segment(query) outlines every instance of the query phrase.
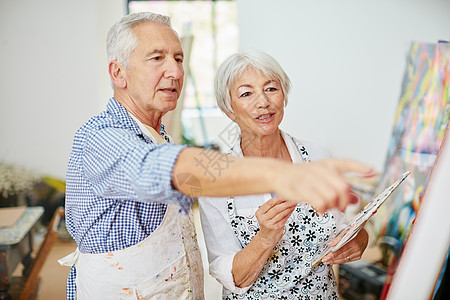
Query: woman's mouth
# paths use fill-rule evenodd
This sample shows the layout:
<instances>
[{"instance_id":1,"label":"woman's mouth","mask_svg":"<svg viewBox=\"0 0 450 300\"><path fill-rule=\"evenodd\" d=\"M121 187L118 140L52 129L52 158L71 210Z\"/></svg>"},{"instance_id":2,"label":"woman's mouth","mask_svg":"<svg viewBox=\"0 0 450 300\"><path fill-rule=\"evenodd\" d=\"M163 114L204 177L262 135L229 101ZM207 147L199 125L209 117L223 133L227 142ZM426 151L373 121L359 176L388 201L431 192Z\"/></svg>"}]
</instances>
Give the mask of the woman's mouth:
<instances>
[{"instance_id":1,"label":"woman's mouth","mask_svg":"<svg viewBox=\"0 0 450 300\"><path fill-rule=\"evenodd\" d=\"M267 113L269 114L265 114L258 116L260 117L255 118L258 120L264 120L268 119L274 115L274 113Z\"/></svg>"}]
</instances>

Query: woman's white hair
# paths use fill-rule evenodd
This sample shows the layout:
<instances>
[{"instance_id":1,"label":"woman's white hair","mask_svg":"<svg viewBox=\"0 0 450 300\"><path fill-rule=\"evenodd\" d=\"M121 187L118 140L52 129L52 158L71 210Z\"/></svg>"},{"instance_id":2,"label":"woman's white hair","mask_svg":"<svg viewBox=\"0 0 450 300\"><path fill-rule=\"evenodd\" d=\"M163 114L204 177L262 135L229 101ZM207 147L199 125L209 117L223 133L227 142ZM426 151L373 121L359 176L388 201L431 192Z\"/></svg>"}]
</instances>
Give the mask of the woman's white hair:
<instances>
[{"instance_id":1,"label":"woman's white hair","mask_svg":"<svg viewBox=\"0 0 450 300\"><path fill-rule=\"evenodd\" d=\"M109 31L107 37L107 56L108 62L116 61L123 65L126 68L128 68L129 59L131 54L138 44L138 40L133 31L133 27L143 22L157 23L166 25L172 29L177 36L178 36L171 26L170 17L150 12L141 12L139 13L133 13L125 16L112 26Z\"/></svg>"},{"instance_id":2,"label":"woman's white hair","mask_svg":"<svg viewBox=\"0 0 450 300\"><path fill-rule=\"evenodd\" d=\"M271 56L264 52L252 49L240 51L230 56L221 64L216 73L214 87L217 104L222 111L226 113L233 113L231 105L230 87L247 68L251 68L263 74L269 78L274 78L279 80L281 85L284 97L284 105L287 105L288 98L287 96L292 85L288 76L276 60Z\"/></svg>"}]
</instances>

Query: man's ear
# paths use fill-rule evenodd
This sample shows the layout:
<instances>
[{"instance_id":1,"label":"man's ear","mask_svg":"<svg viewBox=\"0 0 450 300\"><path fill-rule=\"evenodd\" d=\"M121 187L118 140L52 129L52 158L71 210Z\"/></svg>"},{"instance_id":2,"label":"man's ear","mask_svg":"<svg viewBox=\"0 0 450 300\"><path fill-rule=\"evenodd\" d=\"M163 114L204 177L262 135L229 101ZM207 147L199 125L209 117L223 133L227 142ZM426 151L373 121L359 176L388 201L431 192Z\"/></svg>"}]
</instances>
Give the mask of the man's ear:
<instances>
[{"instance_id":1,"label":"man's ear","mask_svg":"<svg viewBox=\"0 0 450 300\"><path fill-rule=\"evenodd\" d=\"M127 86L126 75L125 69L123 65L118 62L114 60L109 63L109 74L112 81L116 88L124 88Z\"/></svg>"}]
</instances>

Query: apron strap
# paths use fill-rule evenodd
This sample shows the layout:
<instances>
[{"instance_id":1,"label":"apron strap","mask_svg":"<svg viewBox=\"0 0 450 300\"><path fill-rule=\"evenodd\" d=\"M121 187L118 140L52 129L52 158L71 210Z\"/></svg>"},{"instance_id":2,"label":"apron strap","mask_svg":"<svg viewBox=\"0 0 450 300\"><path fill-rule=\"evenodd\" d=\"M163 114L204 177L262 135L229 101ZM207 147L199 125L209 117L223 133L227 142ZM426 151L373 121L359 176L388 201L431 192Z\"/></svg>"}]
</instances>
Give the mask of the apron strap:
<instances>
[{"instance_id":1,"label":"apron strap","mask_svg":"<svg viewBox=\"0 0 450 300\"><path fill-rule=\"evenodd\" d=\"M162 144L167 142L161 135L157 133L155 129L150 126L144 124L144 125L148 130L152 136L151 138L156 140L157 143Z\"/></svg>"},{"instance_id":2,"label":"apron strap","mask_svg":"<svg viewBox=\"0 0 450 300\"><path fill-rule=\"evenodd\" d=\"M78 261L80 254L78 247L77 247L75 251L64 257L58 260L59 264L63 266L67 266L71 267L72 266Z\"/></svg>"}]
</instances>

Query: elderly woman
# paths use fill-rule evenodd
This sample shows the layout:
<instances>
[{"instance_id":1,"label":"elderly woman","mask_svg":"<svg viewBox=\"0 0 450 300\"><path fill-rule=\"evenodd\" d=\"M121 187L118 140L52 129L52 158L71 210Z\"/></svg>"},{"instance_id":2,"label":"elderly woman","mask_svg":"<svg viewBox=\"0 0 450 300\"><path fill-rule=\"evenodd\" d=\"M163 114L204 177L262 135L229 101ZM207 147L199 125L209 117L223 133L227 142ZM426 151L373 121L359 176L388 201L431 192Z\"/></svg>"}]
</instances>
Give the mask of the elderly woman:
<instances>
[{"instance_id":1,"label":"elderly woman","mask_svg":"<svg viewBox=\"0 0 450 300\"><path fill-rule=\"evenodd\" d=\"M210 274L223 285L223 299L338 299L339 295L331 265L359 259L367 246L368 238L367 232L363 230L350 242L339 250L326 256L318 266L313 266L314 259L322 252L327 245L335 245L340 238L333 239L343 226L344 214L336 209L330 210L323 214L319 214L307 203L299 204L285 201L276 195L266 194L248 196L229 197L220 202L215 198L199 198L202 225L210 264ZM282 121L290 87L290 80L278 63L270 55L254 50L249 50L232 55L218 69L215 82L215 90L218 106L227 116L239 126L241 134L229 152L237 157L270 157L298 164L329 157L327 152L314 144L299 140L280 130L279 126Z\"/></svg>"}]
</instances>

